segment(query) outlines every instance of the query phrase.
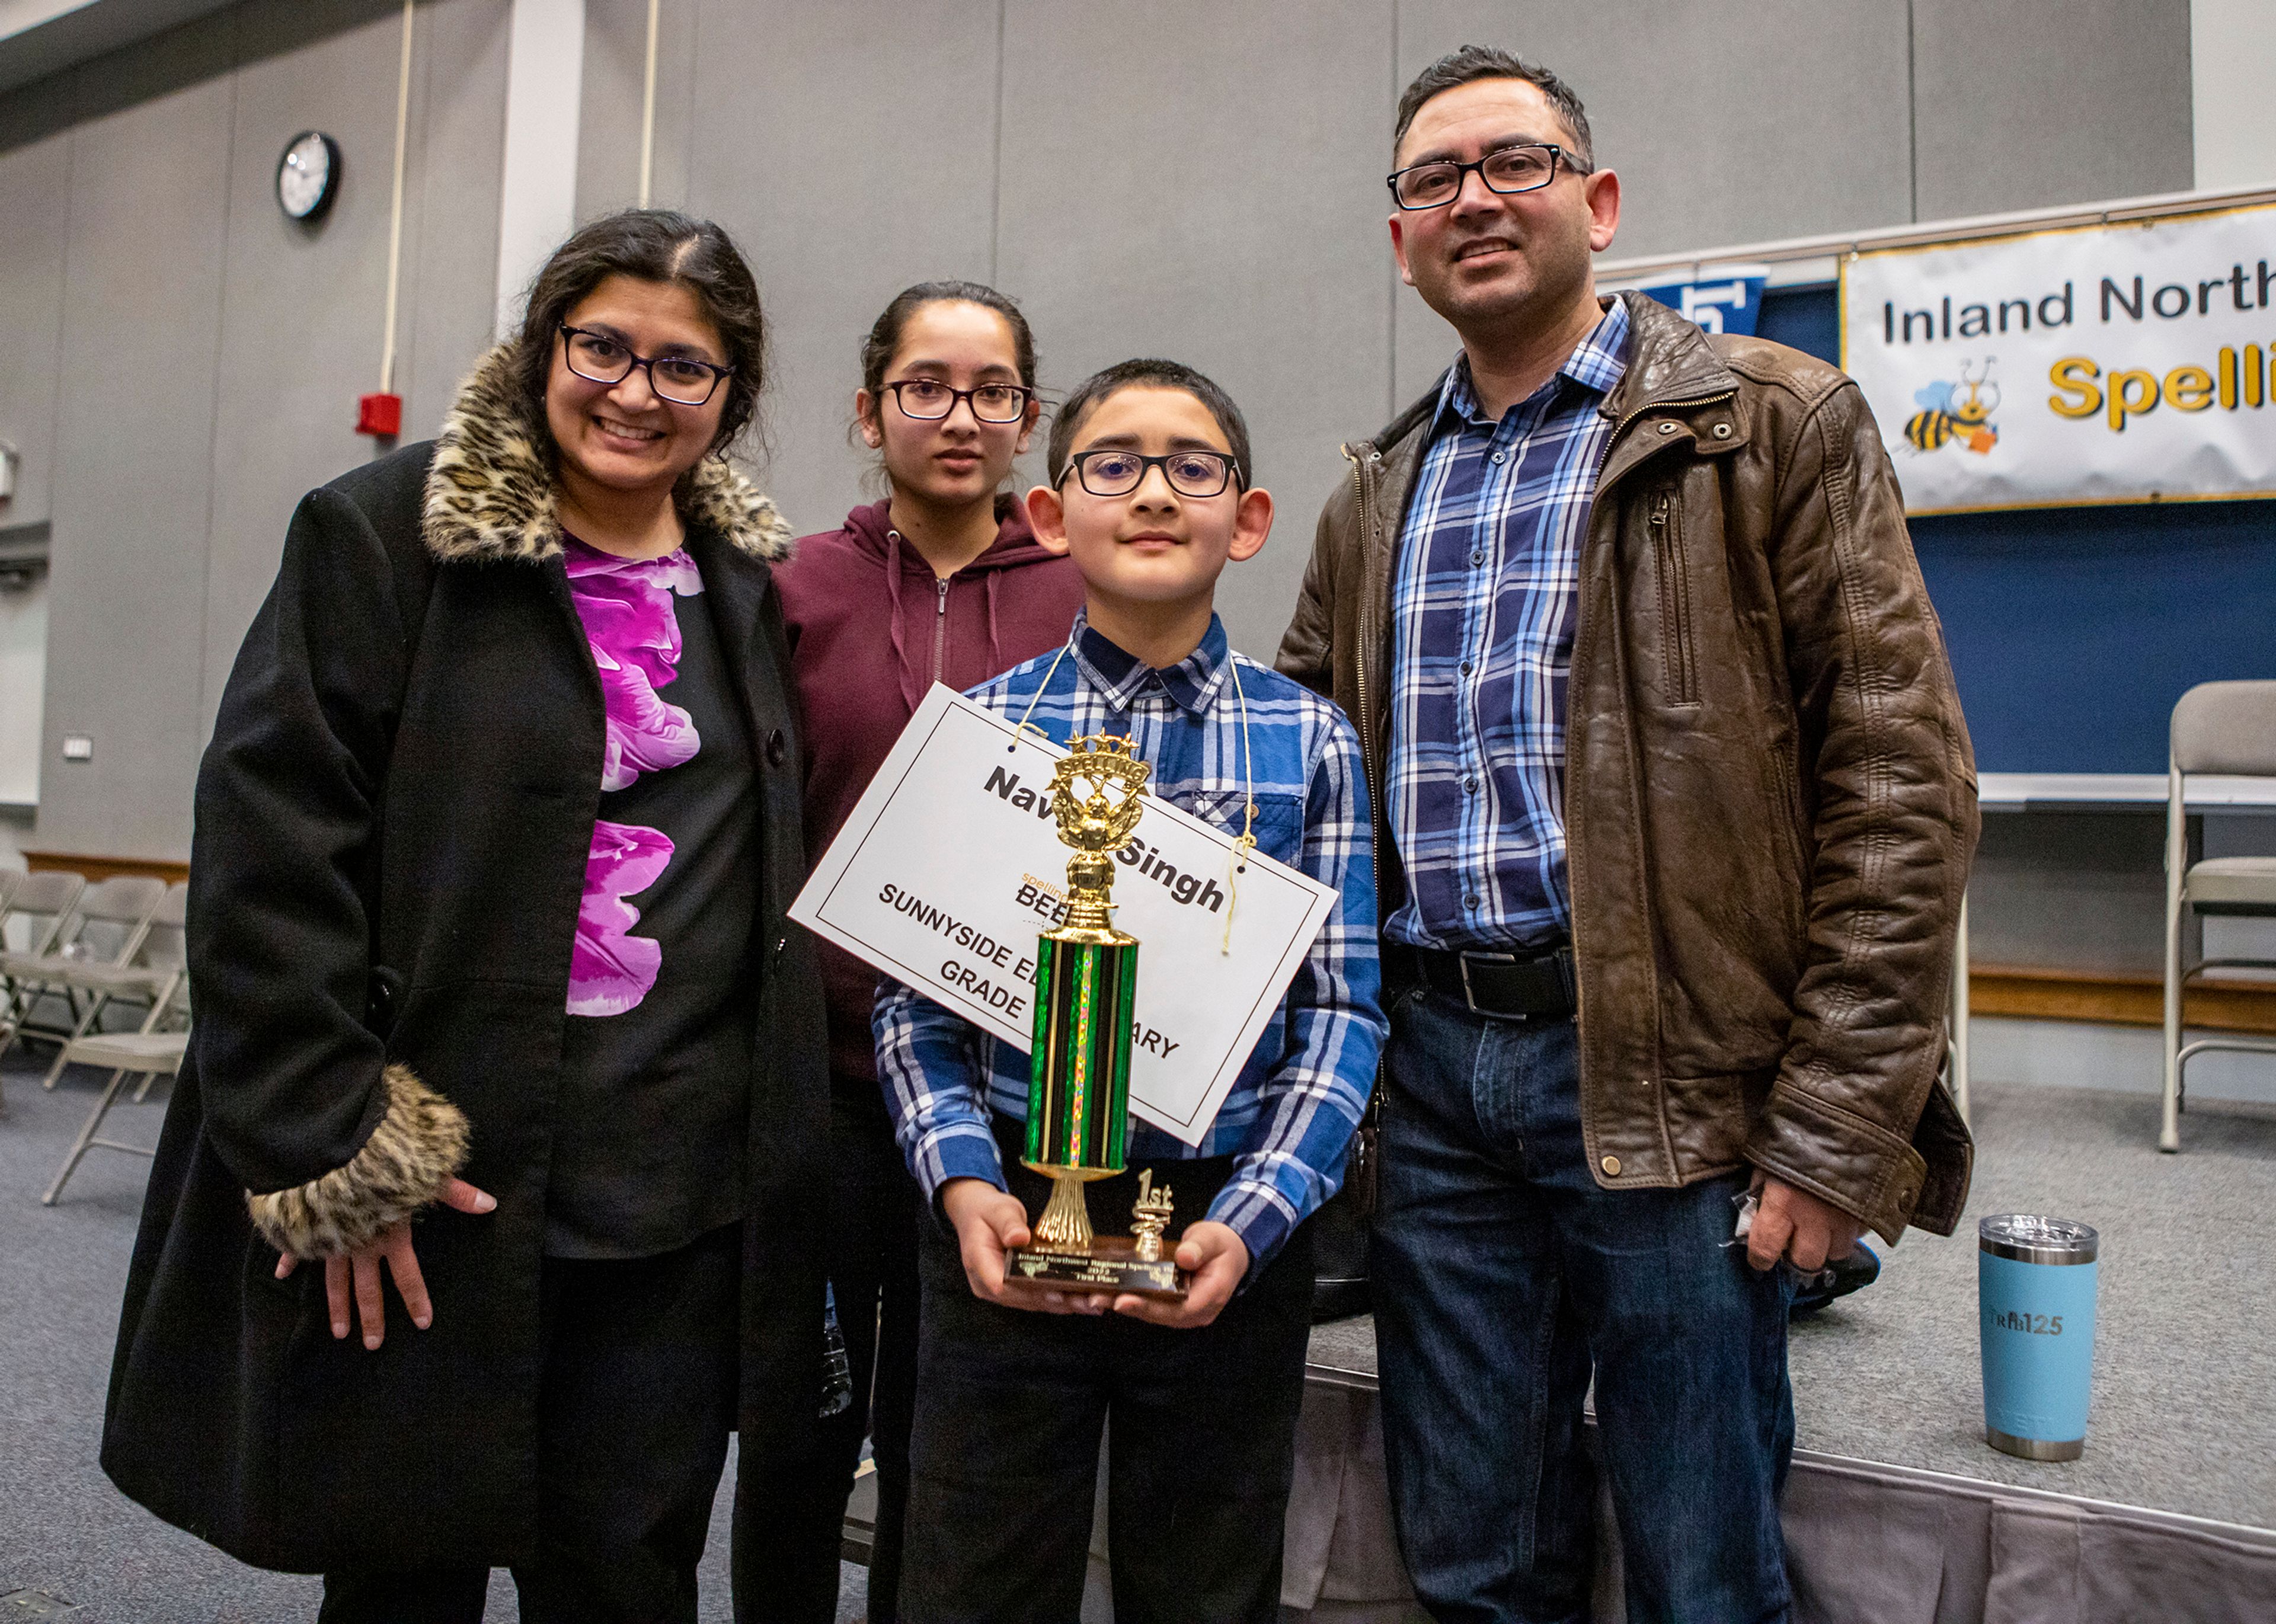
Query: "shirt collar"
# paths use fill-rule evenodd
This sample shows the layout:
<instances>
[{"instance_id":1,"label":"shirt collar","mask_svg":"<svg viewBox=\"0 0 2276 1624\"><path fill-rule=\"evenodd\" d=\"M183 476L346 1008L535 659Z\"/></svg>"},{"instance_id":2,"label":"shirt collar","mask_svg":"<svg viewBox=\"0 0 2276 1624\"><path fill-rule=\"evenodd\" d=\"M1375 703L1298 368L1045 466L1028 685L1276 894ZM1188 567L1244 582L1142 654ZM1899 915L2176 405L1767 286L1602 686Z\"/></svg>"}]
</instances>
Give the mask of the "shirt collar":
<instances>
[{"instance_id":1,"label":"shirt collar","mask_svg":"<svg viewBox=\"0 0 2276 1624\"><path fill-rule=\"evenodd\" d=\"M1630 323L1624 300L1612 298L1597 324L1559 368L1559 376L1601 397L1607 397L1624 374ZM1457 424L1491 425L1476 398L1467 354L1463 353L1446 374L1433 421L1434 433Z\"/></svg>"},{"instance_id":2,"label":"shirt collar","mask_svg":"<svg viewBox=\"0 0 2276 1624\"><path fill-rule=\"evenodd\" d=\"M1079 611L1073 628L1073 653L1085 677L1115 710L1127 710L1156 684L1179 706L1198 717L1205 713L1221 683L1231 650L1219 618L1213 613L1202 641L1191 654L1172 667L1157 671L1127 651L1089 625L1086 613Z\"/></svg>"}]
</instances>

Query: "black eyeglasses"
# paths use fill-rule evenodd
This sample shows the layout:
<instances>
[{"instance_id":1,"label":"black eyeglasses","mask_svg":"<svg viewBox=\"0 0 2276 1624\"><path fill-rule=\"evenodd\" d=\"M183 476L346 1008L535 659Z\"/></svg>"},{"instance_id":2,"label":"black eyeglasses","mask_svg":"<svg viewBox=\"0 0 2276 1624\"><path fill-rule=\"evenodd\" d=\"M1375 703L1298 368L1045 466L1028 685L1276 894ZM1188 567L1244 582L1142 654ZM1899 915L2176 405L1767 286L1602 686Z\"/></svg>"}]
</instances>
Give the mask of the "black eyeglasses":
<instances>
[{"instance_id":1,"label":"black eyeglasses","mask_svg":"<svg viewBox=\"0 0 2276 1624\"><path fill-rule=\"evenodd\" d=\"M619 341L606 335L562 324L566 363L573 373L589 381L611 384L623 381L636 368L647 368L651 390L661 399L685 406L704 406L721 382L736 369L731 366L720 366L684 357L640 357Z\"/></svg>"},{"instance_id":2,"label":"black eyeglasses","mask_svg":"<svg viewBox=\"0 0 2276 1624\"><path fill-rule=\"evenodd\" d=\"M1123 450L1096 449L1075 453L1068 459L1083 489L1093 496L1108 497L1129 495L1139 488L1149 468L1160 467L1172 491L1195 500L1221 494L1231 481L1242 477L1236 459L1225 454L1204 451L1184 451L1155 457Z\"/></svg>"},{"instance_id":3,"label":"black eyeglasses","mask_svg":"<svg viewBox=\"0 0 2276 1624\"><path fill-rule=\"evenodd\" d=\"M1554 179L1560 163L1575 174L1585 175L1594 171L1556 144L1528 143L1503 148L1472 163L1436 161L1414 165L1386 176L1386 183L1400 209L1417 210L1445 206L1459 197L1465 175L1476 171L1488 189L1504 195L1544 188Z\"/></svg>"},{"instance_id":4,"label":"black eyeglasses","mask_svg":"<svg viewBox=\"0 0 2276 1624\"><path fill-rule=\"evenodd\" d=\"M967 401L976 421L1002 425L1020 421L1034 391L1023 386L1001 383L984 383L969 390L957 390L939 379L913 378L881 383L881 391L893 393L902 414L917 421L940 421L950 415L958 401Z\"/></svg>"}]
</instances>

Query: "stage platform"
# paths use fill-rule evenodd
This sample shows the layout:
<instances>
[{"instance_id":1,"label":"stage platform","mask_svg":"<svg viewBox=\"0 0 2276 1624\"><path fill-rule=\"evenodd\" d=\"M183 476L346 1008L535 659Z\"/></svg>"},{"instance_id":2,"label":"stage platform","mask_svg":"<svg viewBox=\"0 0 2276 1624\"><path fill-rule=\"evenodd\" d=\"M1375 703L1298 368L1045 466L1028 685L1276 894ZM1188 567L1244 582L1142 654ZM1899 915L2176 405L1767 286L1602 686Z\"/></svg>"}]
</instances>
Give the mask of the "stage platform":
<instances>
[{"instance_id":1,"label":"stage platform","mask_svg":"<svg viewBox=\"0 0 2276 1624\"><path fill-rule=\"evenodd\" d=\"M2237 1105L2186 1114L2181 1156L2156 1151L2156 1097L1978 1084L1974 1107L1979 1155L1966 1224L1949 1240L1909 1233L1874 1286L1794 1326L1791 1346L1799 1449L1785 1510L1802 1619L1893 1624L2112 1624L2132 1620L2276 1620L2276 1352L2265 1330L2276 1279L2265 1240L2276 1222L2276 1110ZM2010 1210L2044 1212L2093 1223L2102 1238L2094 1400L2086 1453L2073 1463L2028 1463L1984 1444L1976 1312L1976 1218ZM1302 1489L1336 1499L1291 1507L1291 1602L1315 1601L1317 1620L1408 1619L1381 1494L1373 1324L1363 1317L1315 1331ZM1316 1589L1295 1558L1324 1544ZM1598 1617L1619 1618L1615 1590L1606 1583Z\"/></svg>"}]
</instances>

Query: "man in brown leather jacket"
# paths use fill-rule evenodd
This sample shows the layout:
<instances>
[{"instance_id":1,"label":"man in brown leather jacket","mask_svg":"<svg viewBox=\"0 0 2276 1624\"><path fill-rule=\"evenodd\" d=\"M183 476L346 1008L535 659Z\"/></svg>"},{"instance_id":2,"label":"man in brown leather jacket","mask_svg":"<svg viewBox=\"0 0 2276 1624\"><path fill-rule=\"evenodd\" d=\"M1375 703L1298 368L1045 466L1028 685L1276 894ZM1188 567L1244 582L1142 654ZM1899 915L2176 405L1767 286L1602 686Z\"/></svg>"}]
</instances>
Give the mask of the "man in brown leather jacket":
<instances>
[{"instance_id":1,"label":"man in brown leather jacket","mask_svg":"<svg viewBox=\"0 0 2276 1624\"><path fill-rule=\"evenodd\" d=\"M1977 826L1972 755L1881 436L1855 385L1836 369L1771 342L1713 336L1639 295L1598 299L1589 262L1618 225L1619 179L1595 165L1582 103L1552 72L1469 46L1428 68L1400 101L1389 230L1403 276L1462 338L1449 374L1373 441L1347 447L1354 471L1328 503L1279 668L1337 698L1359 725L1375 813L1392 1045L1386 1052L1375 1271L1387 1452L1402 1550L1422 1600L1438 1620L1567 1620L1587 1616L1591 1485L1579 1426L1590 1378L1623 1540L1632 1618L1783 1620L1790 1605L1775 1501L1793 1442L1784 1324L1794 1278L1848 1252L1863 1231L1951 1233L1967 1193L1971 1145L1939 1081L1954 931ZM1760 1202L1743 1244L1734 1225L1750 1188Z\"/></svg>"}]
</instances>

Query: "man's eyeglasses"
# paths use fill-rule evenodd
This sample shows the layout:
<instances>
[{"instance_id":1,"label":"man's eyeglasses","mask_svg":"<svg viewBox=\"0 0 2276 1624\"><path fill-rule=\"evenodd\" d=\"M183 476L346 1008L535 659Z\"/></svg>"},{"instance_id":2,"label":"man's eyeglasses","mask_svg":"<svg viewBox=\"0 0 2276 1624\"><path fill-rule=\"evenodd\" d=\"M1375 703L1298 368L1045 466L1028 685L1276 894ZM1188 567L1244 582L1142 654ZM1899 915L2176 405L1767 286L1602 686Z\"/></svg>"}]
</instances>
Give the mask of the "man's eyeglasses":
<instances>
[{"instance_id":1,"label":"man's eyeglasses","mask_svg":"<svg viewBox=\"0 0 2276 1624\"><path fill-rule=\"evenodd\" d=\"M982 423L1005 424L1020 421L1034 391L1021 385L1000 383L983 383L969 390L956 390L939 379L913 378L881 383L881 391L893 393L902 414L917 421L940 421L950 415L959 400L969 403L975 419Z\"/></svg>"},{"instance_id":2,"label":"man's eyeglasses","mask_svg":"<svg viewBox=\"0 0 2276 1624\"><path fill-rule=\"evenodd\" d=\"M711 398L720 382L735 370L732 366L720 366L684 357L640 357L620 342L605 334L562 324L566 364L573 374L588 381L612 384L622 381L636 368L647 368L651 390L660 399L685 406L702 406Z\"/></svg>"},{"instance_id":3,"label":"man's eyeglasses","mask_svg":"<svg viewBox=\"0 0 2276 1624\"><path fill-rule=\"evenodd\" d=\"M1241 477L1237 460L1226 454L1204 451L1184 451L1155 457L1123 450L1096 449L1075 453L1068 459L1084 490L1096 497L1109 497L1130 495L1139 488L1149 468L1159 467L1172 489L1179 495L1197 500L1221 494L1232 481Z\"/></svg>"},{"instance_id":4,"label":"man's eyeglasses","mask_svg":"<svg viewBox=\"0 0 2276 1624\"><path fill-rule=\"evenodd\" d=\"M1466 173L1476 171L1489 190L1506 195L1546 187L1555 178L1560 163L1575 174L1587 175L1594 171L1554 143L1526 143L1501 148L1470 164L1441 160L1415 165L1386 176L1386 181L1400 209L1417 210L1445 206L1459 197Z\"/></svg>"}]
</instances>

